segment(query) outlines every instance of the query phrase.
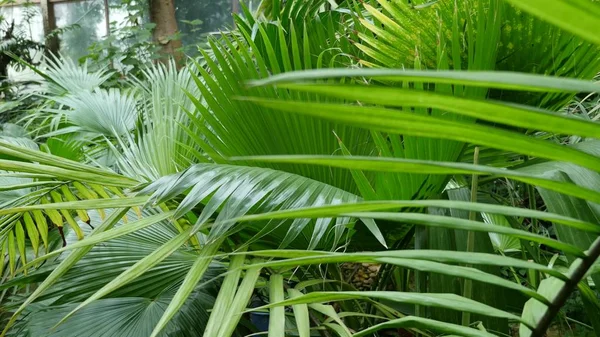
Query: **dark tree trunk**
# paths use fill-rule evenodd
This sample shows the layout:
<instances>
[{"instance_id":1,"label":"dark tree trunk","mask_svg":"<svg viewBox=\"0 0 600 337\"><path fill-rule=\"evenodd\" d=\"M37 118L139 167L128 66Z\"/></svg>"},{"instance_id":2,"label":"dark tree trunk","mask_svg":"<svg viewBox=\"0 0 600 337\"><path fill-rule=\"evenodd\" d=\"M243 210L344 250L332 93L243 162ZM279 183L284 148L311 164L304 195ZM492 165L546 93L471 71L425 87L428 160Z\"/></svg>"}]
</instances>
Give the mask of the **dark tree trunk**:
<instances>
[{"instance_id":1,"label":"dark tree trunk","mask_svg":"<svg viewBox=\"0 0 600 337\"><path fill-rule=\"evenodd\" d=\"M161 48L161 61L166 62L171 56L179 67L183 61L183 55L181 51L182 43L180 38L173 39L178 32L178 27L175 15L175 7L174 0L150 0L150 21L156 24L153 35L155 40Z\"/></svg>"},{"instance_id":2,"label":"dark tree trunk","mask_svg":"<svg viewBox=\"0 0 600 337\"><path fill-rule=\"evenodd\" d=\"M56 29L56 20L54 12L54 5L47 0L41 0L40 4L42 15L42 21L45 38L46 54L52 54L56 55L59 50L59 41L57 35L47 36Z\"/></svg>"}]
</instances>

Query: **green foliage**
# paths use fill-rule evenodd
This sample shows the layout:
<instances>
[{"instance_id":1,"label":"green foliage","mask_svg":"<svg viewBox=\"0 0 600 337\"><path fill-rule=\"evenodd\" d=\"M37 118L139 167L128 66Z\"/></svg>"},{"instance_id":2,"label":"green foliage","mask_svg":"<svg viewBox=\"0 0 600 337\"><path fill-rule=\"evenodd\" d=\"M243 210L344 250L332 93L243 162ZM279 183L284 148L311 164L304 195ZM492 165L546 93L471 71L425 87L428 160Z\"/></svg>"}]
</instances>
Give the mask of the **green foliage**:
<instances>
[{"instance_id":1,"label":"green foliage","mask_svg":"<svg viewBox=\"0 0 600 337\"><path fill-rule=\"evenodd\" d=\"M27 78L21 79L9 78L9 69L12 68L18 71L24 68L21 63L16 61L19 59L32 63L39 58L38 56L45 51L45 46L41 43L37 42L35 37L31 35L30 28L36 12L32 6L26 4L23 8L23 16L18 18L13 18L9 21L4 16L0 16L0 122L4 123L16 121L22 112L36 105L37 101L26 94L28 84L30 84ZM1 1L0 5L8 5L11 1Z\"/></svg>"},{"instance_id":2,"label":"green foliage","mask_svg":"<svg viewBox=\"0 0 600 337\"><path fill-rule=\"evenodd\" d=\"M176 18L180 23L179 28L181 32L181 39L187 52L193 55L198 55L198 50L200 46L205 45L207 36L212 33L218 33L222 30L226 30L232 27L232 5L233 1L224 0L210 1L187 1L183 0L175 3L176 7Z\"/></svg>"},{"instance_id":3,"label":"green foliage","mask_svg":"<svg viewBox=\"0 0 600 337\"><path fill-rule=\"evenodd\" d=\"M497 0L439 1L270 1L264 1L255 15L245 7L234 19L236 29L211 39L199 58L177 71L174 65L136 66L135 77L114 86L115 71L82 67L55 59L47 69L38 69L44 105L32 112L25 131L6 124L0 145L0 174L7 180L0 192L0 267L4 330L1 335L78 336L87 328L95 336L230 336L257 333L252 317L258 312L269 315L268 336L383 336L398 329L414 335L503 336L515 327L519 336L542 336L550 326L579 319L568 301L576 291L588 314L576 328L600 331L597 290L600 249L600 132L594 106L575 116L564 107L576 95L598 95L600 86L590 81L600 69L596 40L589 32L590 21L565 23L552 9L561 9L567 16L582 12L578 2L555 0L521 2ZM344 270L349 265L366 268L360 288ZM591 9L583 17L598 24L596 3L585 3ZM251 298L263 294L263 304L249 308Z\"/></svg>"},{"instance_id":4,"label":"green foliage","mask_svg":"<svg viewBox=\"0 0 600 337\"><path fill-rule=\"evenodd\" d=\"M146 1L118 0L117 3L110 3L110 8L121 10L125 9L127 13L122 22L110 22L110 33L104 38L91 44L86 54L79 59L80 63L89 61L98 68L110 68L115 70L110 85L121 82L126 78L138 76L143 69L159 57L158 53L159 47L152 41L152 32L156 24L149 22L147 5Z\"/></svg>"}]
</instances>

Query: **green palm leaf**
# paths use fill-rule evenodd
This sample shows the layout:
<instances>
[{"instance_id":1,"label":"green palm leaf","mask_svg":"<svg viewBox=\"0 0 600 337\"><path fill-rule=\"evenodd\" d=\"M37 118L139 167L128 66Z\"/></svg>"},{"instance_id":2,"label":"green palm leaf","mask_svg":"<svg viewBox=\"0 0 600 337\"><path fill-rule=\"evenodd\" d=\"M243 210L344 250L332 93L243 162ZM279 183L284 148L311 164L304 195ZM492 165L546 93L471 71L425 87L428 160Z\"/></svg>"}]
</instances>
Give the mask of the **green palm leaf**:
<instances>
[{"instance_id":1,"label":"green palm leaf","mask_svg":"<svg viewBox=\"0 0 600 337\"><path fill-rule=\"evenodd\" d=\"M57 322L78 305L124 271L178 234L168 222L163 221L152 226L106 242L93 248L35 303L27 308L28 315L17 325L32 334L46 335ZM81 332L83 327L96 327L92 333L100 337L107 334L149 336L175 295L175 288L184 277L188 268L193 264L196 254L193 250L182 248L173 254L158 266L112 294L112 298L98 300L76 313L50 333L50 336L74 336ZM216 295L215 283L211 281L221 269L219 264L211 262L202 285L195 287L177 314L165 330L165 334L181 336L201 336L209 315L207 309L211 307ZM128 226L120 222L115 229L124 229ZM69 236L69 241L75 238Z\"/></svg>"},{"instance_id":2,"label":"green palm leaf","mask_svg":"<svg viewBox=\"0 0 600 337\"><path fill-rule=\"evenodd\" d=\"M210 164L198 164L177 175L164 177L144 188L139 194L152 194L148 202L156 204L170 200L185 192L185 198L180 202L175 217L183 216L200 204L205 205L196 222L196 229L201 230L206 228L206 221L218 212L214 223L211 227L208 239L213 240L239 230L231 220L247 214L275 210L359 201L360 197L331 186L297 175L263 168ZM301 219L291 222L268 222L268 232L264 232L264 226L250 226L249 230L260 237L268 233L276 242L280 240L280 246L295 245L308 245L308 247L325 247L338 244L347 226L352 221L347 217L339 217L334 219L326 218L318 219L312 224L306 219ZM369 223L369 228L377 239L383 243L383 236L374 224ZM284 224L289 225L289 229L285 231Z\"/></svg>"}]
</instances>

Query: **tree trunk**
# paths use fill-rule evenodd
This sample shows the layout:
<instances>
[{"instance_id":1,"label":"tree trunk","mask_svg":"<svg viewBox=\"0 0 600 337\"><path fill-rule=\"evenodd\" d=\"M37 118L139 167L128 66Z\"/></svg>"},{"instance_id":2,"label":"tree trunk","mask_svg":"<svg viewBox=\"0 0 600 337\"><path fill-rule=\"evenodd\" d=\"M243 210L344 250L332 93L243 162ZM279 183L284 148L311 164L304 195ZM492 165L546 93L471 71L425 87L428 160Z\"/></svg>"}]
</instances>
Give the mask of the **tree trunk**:
<instances>
[{"instance_id":1,"label":"tree trunk","mask_svg":"<svg viewBox=\"0 0 600 337\"><path fill-rule=\"evenodd\" d=\"M54 5L49 2L49 0L41 0L40 4L42 15L42 21L44 34L45 38L46 54L48 55L50 54L57 55L59 50L59 43L57 35L50 37L47 36L56 29L56 20L54 12Z\"/></svg>"},{"instance_id":2,"label":"tree trunk","mask_svg":"<svg viewBox=\"0 0 600 337\"><path fill-rule=\"evenodd\" d=\"M179 31L175 15L175 7L174 0L150 0L150 21L156 24L153 35L155 40L161 48L161 60L164 62L168 62L169 58L173 58L178 66L182 65L183 55L181 51L182 43L179 37L173 39Z\"/></svg>"},{"instance_id":3,"label":"tree trunk","mask_svg":"<svg viewBox=\"0 0 600 337\"><path fill-rule=\"evenodd\" d=\"M240 13L240 5L239 1L241 0L232 0L232 12L234 15L232 15L233 27L236 28L236 23L234 19L233 19L235 15Z\"/></svg>"}]
</instances>

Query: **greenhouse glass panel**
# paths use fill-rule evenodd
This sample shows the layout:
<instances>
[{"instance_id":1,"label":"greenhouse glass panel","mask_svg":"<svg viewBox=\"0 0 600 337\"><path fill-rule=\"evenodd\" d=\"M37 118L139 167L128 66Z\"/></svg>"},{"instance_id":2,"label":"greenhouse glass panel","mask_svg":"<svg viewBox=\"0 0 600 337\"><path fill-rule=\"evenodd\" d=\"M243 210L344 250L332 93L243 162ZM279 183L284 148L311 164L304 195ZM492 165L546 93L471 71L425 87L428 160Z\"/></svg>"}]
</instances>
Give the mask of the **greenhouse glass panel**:
<instances>
[{"instance_id":1,"label":"greenhouse glass panel","mask_svg":"<svg viewBox=\"0 0 600 337\"><path fill-rule=\"evenodd\" d=\"M240 11L239 0L176 0L176 16L178 23L178 27L182 34L182 41L184 45L190 45L205 42L208 34L230 29L233 27L232 13ZM243 0L244 3L251 8L255 7L259 0Z\"/></svg>"},{"instance_id":2,"label":"greenhouse glass panel","mask_svg":"<svg viewBox=\"0 0 600 337\"><path fill-rule=\"evenodd\" d=\"M25 4L27 5L4 6L0 7L0 35L3 39L2 44L2 50L11 52L30 61L35 63L39 62L43 54L40 48L30 48L29 40L38 43L43 43L44 37L41 9L39 5L33 4ZM23 67L15 67L16 63L10 61L6 55L3 55L0 70L0 78L8 78L14 81L28 81L35 77L33 71Z\"/></svg>"},{"instance_id":3,"label":"greenhouse glass panel","mask_svg":"<svg viewBox=\"0 0 600 337\"><path fill-rule=\"evenodd\" d=\"M19 36L38 42L42 42L44 37L41 10L39 5L31 4L20 6L4 6L0 7L0 14L2 18L0 20L0 28L4 33L13 22L15 25L13 33L15 36Z\"/></svg>"},{"instance_id":4,"label":"greenhouse glass panel","mask_svg":"<svg viewBox=\"0 0 600 337\"><path fill-rule=\"evenodd\" d=\"M95 42L107 35L103 1L95 1L87 1L60 3L54 4L56 23L57 28L64 29L60 39L60 52L64 55L76 60L88 54L88 47Z\"/></svg>"}]
</instances>

